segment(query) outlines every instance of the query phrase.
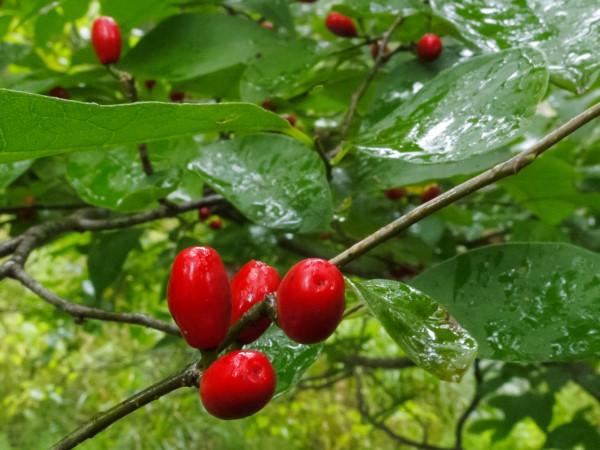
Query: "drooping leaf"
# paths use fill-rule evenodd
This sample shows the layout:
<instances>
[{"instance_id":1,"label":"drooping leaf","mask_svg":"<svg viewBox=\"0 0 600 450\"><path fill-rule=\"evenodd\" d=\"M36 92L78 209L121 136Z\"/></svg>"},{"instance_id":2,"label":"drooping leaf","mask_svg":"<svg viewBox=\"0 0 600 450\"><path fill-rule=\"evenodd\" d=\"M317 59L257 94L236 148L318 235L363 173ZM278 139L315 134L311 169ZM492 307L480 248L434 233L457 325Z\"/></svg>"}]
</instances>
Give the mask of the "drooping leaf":
<instances>
[{"instance_id":1,"label":"drooping leaf","mask_svg":"<svg viewBox=\"0 0 600 450\"><path fill-rule=\"evenodd\" d=\"M187 136L208 132L231 131L255 132L260 131L277 131L308 139L282 118L255 105L239 103L203 104L172 104L153 102L107 106L63 100L32 94L0 89L0 162L8 162L76 151L93 150Z\"/></svg>"},{"instance_id":2,"label":"drooping leaf","mask_svg":"<svg viewBox=\"0 0 600 450\"><path fill-rule=\"evenodd\" d=\"M277 377L277 382L276 395L279 395L291 388L299 382L304 373L316 360L319 356L323 347L322 344L310 345L304 345L291 341L277 326L271 326L260 338L248 347L265 353L269 358L275 370Z\"/></svg>"},{"instance_id":3,"label":"drooping leaf","mask_svg":"<svg viewBox=\"0 0 600 450\"><path fill-rule=\"evenodd\" d=\"M357 152L351 160L362 186L372 189L379 187L385 188L480 171L506 157L503 147L519 136L524 118L531 116L547 89L548 74L543 56L534 50L512 50L495 54L476 57L443 72L424 86L417 94L360 136L351 146Z\"/></svg>"},{"instance_id":4,"label":"drooping leaf","mask_svg":"<svg viewBox=\"0 0 600 450\"><path fill-rule=\"evenodd\" d=\"M515 243L482 248L460 255L426 271L412 280L410 284L430 295L447 307L450 312L478 341L482 357L507 361L527 362L576 360L600 355L600 336L598 325L600 310L600 255L571 245L560 243Z\"/></svg>"},{"instance_id":5,"label":"drooping leaf","mask_svg":"<svg viewBox=\"0 0 600 450\"><path fill-rule=\"evenodd\" d=\"M459 2L451 0L432 0L432 8L438 13L455 24L466 38L469 39L482 49L492 51L529 45L544 52L548 60L549 67L553 75L557 80L571 89L584 90L588 88L600 72L600 56L597 51L600 41L600 11L597 0L505 0L495 1L492 6L487 0L463 0Z\"/></svg>"},{"instance_id":6,"label":"drooping leaf","mask_svg":"<svg viewBox=\"0 0 600 450\"><path fill-rule=\"evenodd\" d=\"M188 169L201 174L216 192L222 195L250 219L269 228L291 230L305 232L322 230L330 221L332 214L332 200L322 161L316 152L292 139L282 136L262 134L245 136L237 139L224 141L200 147L198 156L188 164Z\"/></svg>"},{"instance_id":7,"label":"drooping leaf","mask_svg":"<svg viewBox=\"0 0 600 450\"><path fill-rule=\"evenodd\" d=\"M376 318L380 321L387 332L403 349L409 357L419 366L429 371L442 379L450 381L458 381L469 367L477 353L477 343L448 313L445 309L426 294L400 282L389 280L370 280L366 281L354 281L350 284L364 300Z\"/></svg>"}]
</instances>

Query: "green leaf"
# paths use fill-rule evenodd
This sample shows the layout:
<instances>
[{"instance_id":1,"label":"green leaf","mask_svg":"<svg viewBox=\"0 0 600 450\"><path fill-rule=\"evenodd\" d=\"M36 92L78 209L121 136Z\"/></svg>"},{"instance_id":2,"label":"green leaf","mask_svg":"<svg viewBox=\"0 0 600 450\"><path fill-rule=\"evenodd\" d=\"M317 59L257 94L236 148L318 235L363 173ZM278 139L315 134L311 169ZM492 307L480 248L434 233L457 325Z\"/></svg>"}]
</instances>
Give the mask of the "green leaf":
<instances>
[{"instance_id":1,"label":"green leaf","mask_svg":"<svg viewBox=\"0 0 600 450\"><path fill-rule=\"evenodd\" d=\"M544 52L548 60L548 66L557 80L571 89L584 90L588 88L600 72L600 56L597 50L600 45L600 25L598 4L597 0L555 0L548 2L537 0L507 0L495 1L492 8L488 0L463 0L459 2L452 0L432 0L432 6L435 11L455 24L466 38L470 40L483 50L491 51L528 45Z\"/></svg>"},{"instance_id":2,"label":"green leaf","mask_svg":"<svg viewBox=\"0 0 600 450\"><path fill-rule=\"evenodd\" d=\"M292 139L283 136L260 134L245 136L237 139L219 142L199 148L199 155L188 164L188 169L201 174L216 192L221 194L251 220L270 228L292 230L303 232L318 231L324 229L331 219L333 209L331 195L322 161L316 152Z\"/></svg>"},{"instance_id":3,"label":"green leaf","mask_svg":"<svg viewBox=\"0 0 600 450\"><path fill-rule=\"evenodd\" d=\"M0 69L4 69L8 65L16 61L25 56L30 49L27 45L17 44L6 42L0 42Z\"/></svg>"},{"instance_id":4,"label":"green leaf","mask_svg":"<svg viewBox=\"0 0 600 450\"><path fill-rule=\"evenodd\" d=\"M460 255L426 271L414 279L410 284L430 295L447 307L450 312L478 341L482 357L507 361L527 362L576 360L600 355L600 334L597 329L600 310L600 255L578 247L560 243L524 243L500 245L482 248Z\"/></svg>"},{"instance_id":5,"label":"green leaf","mask_svg":"<svg viewBox=\"0 0 600 450\"><path fill-rule=\"evenodd\" d=\"M139 238L142 233L141 229L132 228L113 232L98 233L94 235L89 249L87 262L89 275L97 298L100 298L105 289L118 279L129 252L138 246Z\"/></svg>"},{"instance_id":6,"label":"green leaf","mask_svg":"<svg viewBox=\"0 0 600 450\"><path fill-rule=\"evenodd\" d=\"M428 83L412 98L401 105L387 117L362 134L352 145L357 151L353 161L362 186L370 189L391 187L480 171L504 158L507 153L502 149L520 134L524 118L531 116L547 89L548 74L542 56L533 50L514 50L473 58L442 73Z\"/></svg>"},{"instance_id":7,"label":"green leaf","mask_svg":"<svg viewBox=\"0 0 600 450\"><path fill-rule=\"evenodd\" d=\"M67 178L80 197L88 203L98 206L124 212L136 211L154 205L158 199L162 198L177 188L179 172L175 169L155 172L152 176L148 176L144 173L137 149L129 147L102 152L97 151L77 153L70 156L67 166Z\"/></svg>"},{"instance_id":8,"label":"green leaf","mask_svg":"<svg viewBox=\"0 0 600 450\"><path fill-rule=\"evenodd\" d=\"M125 1L117 0L100 0L102 14L113 17L121 26L128 29L147 20L167 13L170 11L176 11L175 6L170 2L166 2L162 0L129 0Z\"/></svg>"},{"instance_id":9,"label":"green leaf","mask_svg":"<svg viewBox=\"0 0 600 450\"><path fill-rule=\"evenodd\" d=\"M367 281L355 281L349 284L366 303L376 318L380 321L387 332L402 348L410 359L416 364L444 380L451 381L458 381L469 367L477 354L477 343L446 311L429 296L411 287L399 282L390 280L369 280Z\"/></svg>"},{"instance_id":10,"label":"green leaf","mask_svg":"<svg viewBox=\"0 0 600 450\"><path fill-rule=\"evenodd\" d=\"M271 326L259 339L250 345L250 348L260 351L268 356L275 370L277 377L276 395L279 395L291 388L299 382L304 373L318 358L323 348L323 344L311 345L304 345L291 341L277 326Z\"/></svg>"},{"instance_id":11,"label":"green leaf","mask_svg":"<svg viewBox=\"0 0 600 450\"><path fill-rule=\"evenodd\" d=\"M122 67L138 76L142 75L147 78L164 78L174 81L182 81L261 58L273 51L279 51L286 48L289 42L277 34L262 27L257 23L246 19L238 15L234 16L219 14L185 14L170 17L142 38L138 44L126 55L122 62Z\"/></svg>"},{"instance_id":12,"label":"green leaf","mask_svg":"<svg viewBox=\"0 0 600 450\"><path fill-rule=\"evenodd\" d=\"M0 190L2 190L9 186L12 182L28 169L31 165L31 161L22 161L13 163L0 164Z\"/></svg>"},{"instance_id":13,"label":"green leaf","mask_svg":"<svg viewBox=\"0 0 600 450\"><path fill-rule=\"evenodd\" d=\"M0 162L8 162L75 151L92 150L193 135L200 133L226 131L242 132L279 131L295 136L307 143L311 140L293 127L284 119L255 105L239 103L201 104L178 104L151 102L106 106L68 101L32 94L0 89Z\"/></svg>"}]
</instances>

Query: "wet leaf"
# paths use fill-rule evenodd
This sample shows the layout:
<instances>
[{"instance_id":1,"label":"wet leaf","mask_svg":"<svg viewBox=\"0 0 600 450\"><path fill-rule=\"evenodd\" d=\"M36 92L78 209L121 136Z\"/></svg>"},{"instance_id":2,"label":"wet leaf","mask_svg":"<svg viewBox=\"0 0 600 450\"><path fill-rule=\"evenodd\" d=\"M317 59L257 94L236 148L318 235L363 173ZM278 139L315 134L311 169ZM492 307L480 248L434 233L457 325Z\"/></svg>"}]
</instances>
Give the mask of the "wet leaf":
<instances>
[{"instance_id":1,"label":"wet leaf","mask_svg":"<svg viewBox=\"0 0 600 450\"><path fill-rule=\"evenodd\" d=\"M103 106L62 100L44 96L0 89L0 162L9 162L76 151L105 149L127 144L136 144L209 132L232 131L256 132L261 131L278 131L309 140L282 118L255 105L239 103L201 104L177 104L152 102L121 105Z\"/></svg>"},{"instance_id":2,"label":"wet leaf","mask_svg":"<svg viewBox=\"0 0 600 450\"><path fill-rule=\"evenodd\" d=\"M426 271L414 279L410 284L430 295L447 307L450 312L479 342L481 356L493 359L524 362L576 360L600 355L600 332L598 326L600 311L600 255L578 247L560 243L523 243L501 245L482 248L460 255Z\"/></svg>"},{"instance_id":3,"label":"wet leaf","mask_svg":"<svg viewBox=\"0 0 600 450\"><path fill-rule=\"evenodd\" d=\"M322 230L330 221L332 214L332 200L322 161L316 152L292 139L282 136L261 134L245 136L237 139L220 142L200 147L198 156L188 164L188 169L202 175L211 187L226 198L251 220L270 228L292 230L303 232Z\"/></svg>"},{"instance_id":4,"label":"wet leaf","mask_svg":"<svg viewBox=\"0 0 600 450\"><path fill-rule=\"evenodd\" d=\"M316 360L319 356L322 350L322 344L312 345L309 346L296 343L287 338L280 328L272 325L260 338L248 347L265 353L269 358L276 372L277 378L277 382L276 395L281 394L292 387L299 382L305 372Z\"/></svg>"},{"instance_id":5,"label":"wet leaf","mask_svg":"<svg viewBox=\"0 0 600 450\"><path fill-rule=\"evenodd\" d=\"M476 57L443 72L429 82L413 97L371 128L351 145L357 152L352 159L361 185L371 189L392 187L480 171L506 157L503 148L520 134L524 118L531 116L547 89L548 74L542 55L534 50L512 50L490 55Z\"/></svg>"},{"instance_id":6,"label":"wet leaf","mask_svg":"<svg viewBox=\"0 0 600 450\"><path fill-rule=\"evenodd\" d=\"M583 90L589 87L600 71L600 56L597 49L600 44L600 11L597 0L507 0L495 1L492 6L488 0L463 0L459 2L451 0L432 0L433 10L454 23L465 37L482 49L489 51L529 45L544 52L548 60L548 65L554 77L563 84L572 89Z\"/></svg>"},{"instance_id":7,"label":"wet leaf","mask_svg":"<svg viewBox=\"0 0 600 450\"><path fill-rule=\"evenodd\" d=\"M446 310L427 295L405 284L390 280L369 280L367 281L354 281L355 290L364 300L376 318L380 321L387 332L402 348L410 359L414 361L418 366L427 370L444 380L458 381L469 367L477 354L477 342L456 321L451 318Z\"/></svg>"}]
</instances>

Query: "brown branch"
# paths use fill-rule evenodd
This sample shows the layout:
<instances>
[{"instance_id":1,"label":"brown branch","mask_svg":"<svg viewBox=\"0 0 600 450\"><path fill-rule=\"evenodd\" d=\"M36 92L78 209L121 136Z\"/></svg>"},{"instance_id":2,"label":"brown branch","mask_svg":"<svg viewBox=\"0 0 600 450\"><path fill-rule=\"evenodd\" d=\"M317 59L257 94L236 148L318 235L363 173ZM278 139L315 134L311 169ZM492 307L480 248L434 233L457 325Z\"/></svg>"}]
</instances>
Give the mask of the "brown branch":
<instances>
[{"instance_id":1,"label":"brown branch","mask_svg":"<svg viewBox=\"0 0 600 450\"><path fill-rule=\"evenodd\" d=\"M528 149L484 172L466 181L443 193L432 200L417 207L401 217L383 227L330 260L335 265L342 266L362 255L376 246L398 234L417 222L439 210L472 193L501 179L516 174L534 161L537 157L557 143L600 115L600 102L573 118L552 132Z\"/></svg>"},{"instance_id":2,"label":"brown branch","mask_svg":"<svg viewBox=\"0 0 600 450\"><path fill-rule=\"evenodd\" d=\"M476 409L480 402L482 397L481 387L483 380L482 374L480 368L479 360L475 358L474 364L475 390L474 395L469 405L460 417L457 423L455 431L455 450L463 450L463 441L462 434L467 420Z\"/></svg>"},{"instance_id":3,"label":"brown branch","mask_svg":"<svg viewBox=\"0 0 600 450\"><path fill-rule=\"evenodd\" d=\"M130 324L143 326L147 328L158 330L174 336L180 336L179 330L175 325L159 320L147 315L139 313L124 313L112 312L77 304L64 299L55 294L43 286L29 275L19 266L13 263L11 267L9 276L18 281L26 288L44 300L58 309L72 316L79 321L86 319L94 319L104 321Z\"/></svg>"},{"instance_id":4,"label":"brown branch","mask_svg":"<svg viewBox=\"0 0 600 450\"><path fill-rule=\"evenodd\" d=\"M154 401L171 392L184 387L193 387L198 386L200 371L196 362L182 371L160 381L138 393L110 409L98 415L57 443L53 446L53 450L67 450L73 448L102 431L117 421L137 410L149 403Z\"/></svg>"},{"instance_id":5,"label":"brown branch","mask_svg":"<svg viewBox=\"0 0 600 450\"><path fill-rule=\"evenodd\" d=\"M67 210L80 209L85 207L89 205L82 203L80 204L47 204L49 205L41 204L25 205L0 207L0 214L11 214L18 213L23 211L52 210Z\"/></svg>"},{"instance_id":6,"label":"brown branch","mask_svg":"<svg viewBox=\"0 0 600 450\"><path fill-rule=\"evenodd\" d=\"M362 393L362 384L360 376L357 371L355 374L356 396L357 407L359 412L364 419L376 428L386 433L389 437L402 444L424 450L455 450L452 449L430 445L425 442L421 443L397 434L384 423L377 420L370 413Z\"/></svg>"}]
</instances>

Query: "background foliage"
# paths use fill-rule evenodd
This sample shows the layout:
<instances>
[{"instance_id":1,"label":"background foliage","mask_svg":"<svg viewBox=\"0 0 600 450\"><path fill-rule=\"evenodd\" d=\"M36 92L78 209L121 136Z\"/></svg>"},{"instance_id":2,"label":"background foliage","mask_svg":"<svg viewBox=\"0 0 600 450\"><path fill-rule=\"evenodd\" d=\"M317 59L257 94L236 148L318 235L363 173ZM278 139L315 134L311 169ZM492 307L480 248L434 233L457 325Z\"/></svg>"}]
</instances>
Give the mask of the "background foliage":
<instances>
[{"instance_id":1,"label":"background foliage","mask_svg":"<svg viewBox=\"0 0 600 450\"><path fill-rule=\"evenodd\" d=\"M174 2L139 0L3 0L0 11L0 141L0 197L3 239L72 212L43 205L95 206L117 214L156 209L159 198L182 203L215 191L227 200L212 209L225 225L219 231L198 220L197 211L123 230L65 234L33 253L26 268L41 284L74 302L113 311L139 311L169 321L164 292L170 264L178 249L195 244L215 246L232 273L252 257L276 266L281 274L305 255L330 257L421 203L420 195L435 182L445 190L522 149L598 100L600 93L600 14L596 0L546 1L418 1L320 0L312 5L283 0L208 0ZM598 331L600 284L600 125L590 123L523 171L442 210L347 266L349 304L363 300L370 308L350 316L326 345L308 348L292 344L274 328L255 346L271 353L279 374L278 397L256 417L224 423L204 414L196 393L182 390L154 402L81 446L86 449L412 448L379 429L378 423L413 441L453 449L460 420L464 449L597 449L600 438L600 338ZM179 340L145 328L92 321L79 322L55 310L12 280L3 280L0 293L0 450L46 448L91 416L187 364L196 355ZM368 39L382 36L399 14L406 18L391 37L392 46L409 46L429 31L444 36L443 57L431 64L420 63L411 51L399 51L383 66L358 104L348 135L340 136L340 125L353 95L374 66ZM97 63L89 42L90 23L100 13L114 16L124 31L124 55L118 67L134 74L141 103L130 105L117 80ZM362 38L347 41L331 35L322 23L329 10L341 11L356 20ZM146 141L155 172L148 178L141 169L136 145ZM312 138L324 152L342 145L331 169L312 148ZM396 202L385 197L384 189L405 186L408 194ZM73 103L46 95L57 85L68 89ZM185 92L186 104L168 102L171 92ZM276 106L276 114L258 107L267 98ZM296 115L296 128L278 115ZM274 31L260 26L262 19L274 23ZM11 210L32 203L40 208ZM477 352L479 371L471 366Z\"/></svg>"}]
</instances>

